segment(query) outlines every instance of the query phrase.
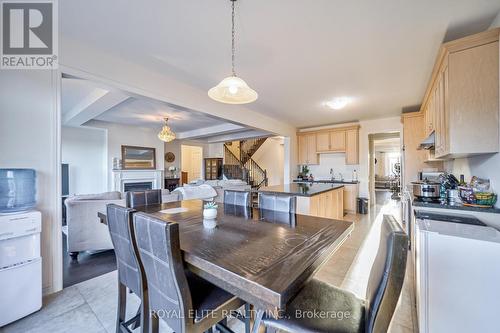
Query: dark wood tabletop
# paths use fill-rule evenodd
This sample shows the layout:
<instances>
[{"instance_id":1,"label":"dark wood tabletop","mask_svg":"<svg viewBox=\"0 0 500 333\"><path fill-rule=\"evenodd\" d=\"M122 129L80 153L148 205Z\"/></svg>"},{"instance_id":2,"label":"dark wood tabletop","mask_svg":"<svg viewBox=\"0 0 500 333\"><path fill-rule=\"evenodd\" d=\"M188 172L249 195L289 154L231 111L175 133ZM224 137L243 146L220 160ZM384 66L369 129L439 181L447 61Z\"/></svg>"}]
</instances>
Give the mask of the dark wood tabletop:
<instances>
[{"instance_id":1,"label":"dark wood tabletop","mask_svg":"<svg viewBox=\"0 0 500 333\"><path fill-rule=\"evenodd\" d=\"M216 229L204 228L202 215L203 207L203 200L186 200L136 208L137 210L154 215L163 220L179 223L181 249L189 269L202 277L260 309L281 310L303 285L327 260L350 234L353 228L352 222L301 215L295 215L294 226L270 222L260 219L258 209L249 209L251 217L241 213L238 207L219 204ZM165 213L161 211L180 208L183 212Z\"/></svg>"}]
</instances>

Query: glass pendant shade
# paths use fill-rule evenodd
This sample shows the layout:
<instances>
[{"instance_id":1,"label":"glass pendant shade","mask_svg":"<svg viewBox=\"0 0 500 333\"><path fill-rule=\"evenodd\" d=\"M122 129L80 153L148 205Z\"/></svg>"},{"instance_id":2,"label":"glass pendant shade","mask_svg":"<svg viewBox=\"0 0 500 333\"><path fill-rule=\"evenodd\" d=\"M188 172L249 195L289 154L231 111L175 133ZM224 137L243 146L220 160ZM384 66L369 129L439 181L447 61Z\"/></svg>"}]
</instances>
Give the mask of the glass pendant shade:
<instances>
[{"instance_id":1,"label":"glass pendant shade","mask_svg":"<svg viewBox=\"0 0 500 333\"><path fill-rule=\"evenodd\" d=\"M176 137L176 135L167 124L168 118L165 119L165 124L162 129L158 134L158 138L163 141L165 142L169 142L173 141Z\"/></svg>"},{"instance_id":2,"label":"glass pendant shade","mask_svg":"<svg viewBox=\"0 0 500 333\"><path fill-rule=\"evenodd\" d=\"M231 76L224 79L216 86L212 88L208 91L208 96L214 100L222 103L233 104L244 104L254 102L258 97L257 92L250 88L245 81L238 77L234 76Z\"/></svg>"}]
</instances>

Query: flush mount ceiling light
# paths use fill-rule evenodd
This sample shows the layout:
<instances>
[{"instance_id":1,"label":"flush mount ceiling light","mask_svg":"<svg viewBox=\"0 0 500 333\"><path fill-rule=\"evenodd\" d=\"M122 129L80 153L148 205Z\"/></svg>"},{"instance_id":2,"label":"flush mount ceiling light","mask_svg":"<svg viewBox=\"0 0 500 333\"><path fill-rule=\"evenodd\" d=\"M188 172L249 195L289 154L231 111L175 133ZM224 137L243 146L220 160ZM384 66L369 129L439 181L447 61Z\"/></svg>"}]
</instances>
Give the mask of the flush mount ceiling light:
<instances>
[{"instance_id":1,"label":"flush mount ceiling light","mask_svg":"<svg viewBox=\"0 0 500 333\"><path fill-rule=\"evenodd\" d=\"M176 137L176 135L167 124L168 120L168 118L164 118L165 123L162 129L158 134L158 138L163 141L165 142L169 142L173 141Z\"/></svg>"},{"instance_id":2,"label":"flush mount ceiling light","mask_svg":"<svg viewBox=\"0 0 500 333\"><path fill-rule=\"evenodd\" d=\"M214 100L222 103L233 104L244 104L254 102L258 97L257 92L250 88L245 81L237 76L235 70L235 4L236 0L230 0L232 9L232 75L222 80L219 84L208 91L208 96Z\"/></svg>"},{"instance_id":3,"label":"flush mount ceiling light","mask_svg":"<svg viewBox=\"0 0 500 333\"><path fill-rule=\"evenodd\" d=\"M343 108L352 101L351 100L349 97L338 97L324 103L324 105L330 108L335 110L339 110Z\"/></svg>"}]
</instances>

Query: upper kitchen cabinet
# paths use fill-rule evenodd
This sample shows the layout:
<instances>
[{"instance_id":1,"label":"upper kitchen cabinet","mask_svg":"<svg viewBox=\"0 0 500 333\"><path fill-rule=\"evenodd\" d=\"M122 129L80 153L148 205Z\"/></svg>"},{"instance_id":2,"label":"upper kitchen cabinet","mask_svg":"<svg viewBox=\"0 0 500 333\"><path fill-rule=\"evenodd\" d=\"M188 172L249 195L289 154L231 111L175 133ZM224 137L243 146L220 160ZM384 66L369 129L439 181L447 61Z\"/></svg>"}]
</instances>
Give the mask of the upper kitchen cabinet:
<instances>
[{"instance_id":1,"label":"upper kitchen cabinet","mask_svg":"<svg viewBox=\"0 0 500 333\"><path fill-rule=\"evenodd\" d=\"M500 28L498 28L443 44L438 56L422 105L425 121L425 135L434 134L434 141L435 157L439 159L446 159L499 152L499 42Z\"/></svg>"},{"instance_id":2,"label":"upper kitchen cabinet","mask_svg":"<svg viewBox=\"0 0 500 333\"><path fill-rule=\"evenodd\" d=\"M319 164L319 159L318 155L316 151L316 133L306 133L297 135L298 139L298 163L304 165L315 164Z\"/></svg>"},{"instance_id":3,"label":"upper kitchen cabinet","mask_svg":"<svg viewBox=\"0 0 500 333\"><path fill-rule=\"evenodd\" d=\"M298 133L299 164L319 164L318 154L327 153L345 153L346 164L359 164L359 126L341 127L315 131Z\"/></svg>"},{"instance_id":4,"label":"upper kitchen cabinet","mask_svg":"<svg viewBox=\"0 0 500 333\"><path fill-rule=\"evenodd\" d=\"M355 165L359 164L359 128L357 127L346 130L346 164L351 165Z\"/></svg>"},{"instance_id":5,"label":"upper kitchen cabinet","mask_svg":"<svg viewBox=\"0 0 500 333\"><path fill-rule=\"evenodd\" d=\"M346 149L346 131L342 129L337 130L327 131L321 131L316 133L316 150L318 153L323 152L344 152Z\"/></svg>"}]
</instances>

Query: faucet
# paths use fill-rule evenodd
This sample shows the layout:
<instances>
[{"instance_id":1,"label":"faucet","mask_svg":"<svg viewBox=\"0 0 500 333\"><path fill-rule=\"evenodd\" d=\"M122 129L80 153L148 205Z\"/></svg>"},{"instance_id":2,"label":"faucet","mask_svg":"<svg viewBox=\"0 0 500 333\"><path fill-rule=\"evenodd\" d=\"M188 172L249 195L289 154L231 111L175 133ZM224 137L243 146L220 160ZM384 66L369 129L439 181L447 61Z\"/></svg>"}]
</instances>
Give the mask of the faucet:
<instances>
[{"instance_id":1,"label":"faucet","mask_svg":"<svg viewBox=\"0 0 500 333\"><path fill-rule=\"evenodd\" d=\"M334 181L335 179L335 174L333 170L333 168L330 169L331 180Z\"/></svg>"},{"instance_id":2,"label":"faucet","mask_svg":"<svg viewBox=\"0 0 500 333\"><path fill-rule=\"evenodd\" d=\"M340 180L343 181L344 181L344 179L343 174L339 172Z\"/></svg>"}]
</instances>

